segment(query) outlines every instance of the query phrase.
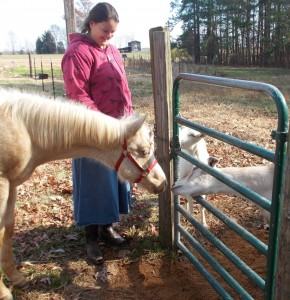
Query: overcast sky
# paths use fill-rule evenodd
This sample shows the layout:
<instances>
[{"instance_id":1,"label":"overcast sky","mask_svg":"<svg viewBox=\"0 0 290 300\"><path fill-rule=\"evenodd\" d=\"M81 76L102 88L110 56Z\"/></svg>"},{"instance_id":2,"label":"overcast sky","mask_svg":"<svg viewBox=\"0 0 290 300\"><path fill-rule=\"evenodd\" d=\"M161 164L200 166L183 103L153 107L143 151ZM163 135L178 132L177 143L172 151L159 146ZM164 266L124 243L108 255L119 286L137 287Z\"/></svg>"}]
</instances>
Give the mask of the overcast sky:
<instances>
[{"instance_id":1,"label":"overcast sky","mask_svg":"<svg viewBox=\"0 0 290 300\"><path fill-rule=\"evenodd\" d=\"M55 24L61 27L65 28L64 13L64 0L0 0L0 51L11 50L10 35L11 31L15 37L16 43L16 50L27 49L27 45L34 50L37 37L41 37L44 32L50 28L50 26ZM108 0L116 9L119 15L120 21L117 32L111 42L118 47L123 47L127 46L128 38L140 41L143 48L149 47L149 29L158 26L165 26L170 14L170 0ZM173 35L179 34L178 29ZM99 1L91 1L95 4Z\"/></svg>"}]
</instances>

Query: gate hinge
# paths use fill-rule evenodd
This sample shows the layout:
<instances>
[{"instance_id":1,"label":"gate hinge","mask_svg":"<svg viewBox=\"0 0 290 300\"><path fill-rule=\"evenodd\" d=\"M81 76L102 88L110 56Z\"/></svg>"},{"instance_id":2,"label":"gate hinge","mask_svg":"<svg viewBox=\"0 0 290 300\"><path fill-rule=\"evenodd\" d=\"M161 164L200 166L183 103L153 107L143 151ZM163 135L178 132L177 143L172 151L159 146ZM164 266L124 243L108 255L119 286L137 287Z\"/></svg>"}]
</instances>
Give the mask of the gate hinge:
<instances>
[{"instance_id":1,"label":"gate hinge","mask_svg":"<svg viewBox=\"0 0 290 300\"><path fill-rule=\"evenodd\" d=\"M271 135L272 139L274 139L278 142L283 142L283 143L288 141L288 132L282 132L272 131Z\"/></svg>"},{"instance_id":2,"label":"gate hinge","mask_svg":"<svg viewBox=\"0 0 290 300\"><path fill-rule=\"evenodd\" d=\"M170 142L170 145L172 149L176 151L180 151L181 150L180 141L179 143L179 139L176 135L176 137L173 137Z\"/></svg>"}]
</instances>

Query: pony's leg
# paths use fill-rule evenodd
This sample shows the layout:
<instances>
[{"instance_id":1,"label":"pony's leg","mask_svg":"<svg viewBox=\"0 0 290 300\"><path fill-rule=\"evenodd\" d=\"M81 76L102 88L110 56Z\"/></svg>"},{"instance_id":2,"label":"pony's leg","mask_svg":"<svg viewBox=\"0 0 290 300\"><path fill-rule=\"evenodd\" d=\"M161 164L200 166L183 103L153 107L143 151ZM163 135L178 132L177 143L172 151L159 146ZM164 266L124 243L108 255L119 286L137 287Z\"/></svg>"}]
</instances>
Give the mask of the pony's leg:
<instances>
[{"instance_id":1,"label":"pony's leg","mask_svg":"<svg viewBox=\"0 0 290 300\"><path fill-rule=\"evenodd\" d=\"M4 220L4 215L9 195L9 183L6 179L0 178L0 251L2 251L3 240L4 232L5 221ZM0 299L6 299L8 300L13 299L12 295L8 288L4 285L3 280L3 276L1 273L0 278ZM2 271L4 274L3 270Z\"/></svg>"},{"instance_id":2,"label":"pony's leg","mask_svg":"<svg viewBox=\"0 0 290 300\"><path fill-rule=\"evenodd\" d=\"M10 188L9 191L8 201L6 205L2 202L0 205L1 226L0 233L0 245L1 249L0 256L0 260L2 272L11 280L13 285L20 287L26 286L27 282L24 276L19 273L16 269L13 256L12 245L12 240L14 228L14 211L17 192L17 188Z\"/></svg>"}]
</instances>

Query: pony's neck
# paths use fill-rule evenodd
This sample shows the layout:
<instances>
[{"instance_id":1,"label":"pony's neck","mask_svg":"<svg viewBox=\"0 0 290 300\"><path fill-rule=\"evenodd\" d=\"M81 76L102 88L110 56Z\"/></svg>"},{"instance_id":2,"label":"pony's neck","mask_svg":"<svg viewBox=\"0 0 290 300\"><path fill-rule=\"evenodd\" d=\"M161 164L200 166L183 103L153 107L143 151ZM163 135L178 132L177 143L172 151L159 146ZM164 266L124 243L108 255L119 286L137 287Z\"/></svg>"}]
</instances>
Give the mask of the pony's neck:
<instances>
[{"instance_id":1,"label":"pony's neck","mask_svg":"<svg viewBox=\"0 0 290 300\"><path fill-rule=\"evenodd\" d=\"M38 155L37 164L42 164L51 161L64 159L71 158L77 158L84 157L96 159L111 168L115 167L116 163L120 156L122 151L122 146L115 147L116 149L109 151L105 151L97 149L92 147L84 146L73 146L73 147L56 151L46 152L46 155Z\"/></svg>"}]
</instances>

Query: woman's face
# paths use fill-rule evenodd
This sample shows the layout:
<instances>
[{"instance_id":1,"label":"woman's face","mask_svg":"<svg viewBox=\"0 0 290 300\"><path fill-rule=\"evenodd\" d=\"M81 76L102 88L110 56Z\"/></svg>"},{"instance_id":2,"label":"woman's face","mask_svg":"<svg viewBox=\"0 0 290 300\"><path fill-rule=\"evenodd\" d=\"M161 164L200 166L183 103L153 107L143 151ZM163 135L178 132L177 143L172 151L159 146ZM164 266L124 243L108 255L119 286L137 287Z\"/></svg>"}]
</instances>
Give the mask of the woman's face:
<instances>
[{"instance_id":1,"label":"woman's face","mask_svg":"<svg viewBox=\"0 0 290 300\"><path fill-rule=\"evenodd\" d=\"M91 20L89 24L90 26L90 35L91 39L95 41L100 47L104 47L108 45L109 40L113 37L115 32L117 28L118 23L116 22L112 19L98 23L96 23L92 21Z\"/></svg>"}]
</instances>

